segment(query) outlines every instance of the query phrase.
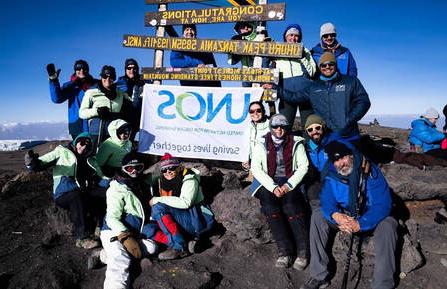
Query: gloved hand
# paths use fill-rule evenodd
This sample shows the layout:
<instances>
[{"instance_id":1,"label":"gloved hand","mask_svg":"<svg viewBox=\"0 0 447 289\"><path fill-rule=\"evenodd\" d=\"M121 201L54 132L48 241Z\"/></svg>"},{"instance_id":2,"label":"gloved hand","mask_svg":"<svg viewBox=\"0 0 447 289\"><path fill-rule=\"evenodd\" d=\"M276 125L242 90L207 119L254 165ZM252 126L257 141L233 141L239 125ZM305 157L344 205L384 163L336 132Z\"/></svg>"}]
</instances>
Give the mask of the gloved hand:
<instances>
[{"instance_id":1,"label":"gloved hand","mask_svg":"<svg viewBox=\"0 0 447 289\"><path fill-rule=\"evenodd\" d=\"M25 165L27 168L32 170L35 165L37 164L39 155L32 150L29 150L25 155L24 161L25 159Z\"/></svg>"},{"instance_id":2,"label":"gloved hand","mask_svg":"<svg viewBox=\"0 0 447 289\"><path fill-rule=\"evenodd\" d=\"M58 69L56 72L55 65L52 63L51 63L46 66L50 81L51 80L57 80L59 76L61 69Z\"/></svg>"},{"instance_id":3,"label":"gloved hand","mask_svg":"<svg viewBox=\"0 0 447 289\"><path fill-rule=\"evenodd\" d=\"M137 259L141 259L142 255L140 246L136 239L132 237L131 233L129 232L122 232L117 236L118 240L122 243L127 252Z\"/></svg>"},{"instance_id":4,"label":"gloved hand","mask_svg":"<svg viewBox=\"0 0 447 289\"><path fill-rule=\"evenodd\" d=\"M98 115L100 119L106 120L110 118L110 111L108 107L98 107L97 110Z\"/></svg>"},{"instance_id":5,"label":"gloved hand","mask_svg":"<svg viewBox=\"0 0 447 289\"><path fill-rule=\"evenodd\" d=\"M107 188L109 187L110 179L106 179L104 178L100 180L98 184L101 188Z\"/></svg>"}]
</instances>

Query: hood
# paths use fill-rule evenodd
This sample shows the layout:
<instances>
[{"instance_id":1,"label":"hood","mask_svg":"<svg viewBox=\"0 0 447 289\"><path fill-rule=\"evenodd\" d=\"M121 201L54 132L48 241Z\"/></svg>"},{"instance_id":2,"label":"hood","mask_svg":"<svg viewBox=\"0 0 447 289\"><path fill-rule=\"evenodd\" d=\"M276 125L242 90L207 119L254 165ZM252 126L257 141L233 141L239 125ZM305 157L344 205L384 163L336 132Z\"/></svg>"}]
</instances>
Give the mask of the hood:
<instances>
[{"instance_id":1,"label":"hood","mask_svg":"<svg viewBox=\"0 0 447 289\"><path fill-rule=\"evenodd\" d=\"M130 140L126 140L124 141L119 139L116 132L120 127L124 125L128 125L129 124L125 121L121 119L118 119L111 122L110 123L108 127L108 132L112 141L117 144L122 145L128 142Z\"/></svg>"},{"instance_id":2,"label":"hood","mask_svg":"<svg viewBox=\"0 0 447 289\"><path fill-rule=\"evenodd\" d=\"M297 42L301 43L303 38L302 30L300 26L301 25L295 24L291 24L287 26L283 33L283 39L284 43L286 41L285 36L286 36L285 33L291 28L296 28L299 32L300 34L299 41Z\"/></svg>"},{"instance_id":3,"label":"hood","mask_svg":"<svg viewBox=\"0 0 447 289\"><path fill-rule=\"evenodd\" d=\"M91 143L92 141L92 139L89 133L87 132L83 132L79 134L71 143L71 144L73 147L77 145L76 144L80 138L86 138L90 139Z\"/></svg>"},{"instance_id":4,"label":"hood","mask_svg":"<svg viewBox=\"0 0 447 289\"><path fill-rule=\"evenodd\" d=\"M252 27L252 32L248 35L244 35L244 37L246 40L253 41L256 36L256 27L255 23L251 22L237 22L234 26L233 28L236 34L239 35L239 27L242 23L246 23Z\"/></svg>"}]
</instances>

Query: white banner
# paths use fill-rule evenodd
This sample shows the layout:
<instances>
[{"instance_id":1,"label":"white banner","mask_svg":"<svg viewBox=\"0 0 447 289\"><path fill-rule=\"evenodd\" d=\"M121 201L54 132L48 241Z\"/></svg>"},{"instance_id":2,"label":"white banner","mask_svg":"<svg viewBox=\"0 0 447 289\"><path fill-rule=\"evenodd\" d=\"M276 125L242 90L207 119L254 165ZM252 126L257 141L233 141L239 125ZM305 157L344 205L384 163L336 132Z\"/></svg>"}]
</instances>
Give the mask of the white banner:
<instances>
[{"instance_id":1,"label":"white banner","mask_svg":"<svg viewBox=\"0 0 447 289\"><path fill-rule=\"evenodd\" d=\"M166 152L178 157L235 161L246 161L248 153L248 132L250 118L248 111L249 102L261 99L263 88L239 88L225 87L219 88L207 87L168 86L147 84L144 86L142 115L140 124L139 151L156 155L162 155Z\"/></svg>"}]
</instances>

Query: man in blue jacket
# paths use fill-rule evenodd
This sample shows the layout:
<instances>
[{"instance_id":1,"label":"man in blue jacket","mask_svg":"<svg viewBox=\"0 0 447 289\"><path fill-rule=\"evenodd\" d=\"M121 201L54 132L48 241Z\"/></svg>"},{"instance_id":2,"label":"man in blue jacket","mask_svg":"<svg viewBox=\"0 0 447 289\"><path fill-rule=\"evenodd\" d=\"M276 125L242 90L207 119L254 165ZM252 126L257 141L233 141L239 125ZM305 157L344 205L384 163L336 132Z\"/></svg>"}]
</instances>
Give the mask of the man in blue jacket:
<instances>
[{"instance_id":1,"label":"man in blue jacket","mask_svg":"<svg viewBox=\"0 0 447 289\"><path fill-rule=\"evenodd\" d=\"M349 141L358 141L360 137L357 123L367 112L371 104L367 93L359 80L355 77L344 75L337 70L337 63L334 54L326 51L321 57L318 64L321 73L320 77L304 90L300 88L300 83L293 77L284 79L284 91L287 93L281 93L286 101L297 104L309 101L315 113L321 116L326 124L329 132L332 132L333 138L342 137Z\"/></svg>"},{"instance_id":2,"label":"man in blue jacket","mask_svg":"<svg viewBox=\"0 0 447 289\"><path fill-rule=\"evenodd\" d=\"M97 80L92 77L89 73L89 64L84 60L77 60L74 65L74 72L68 82L64 83L62 87L60 86L59 77L60 69L56 70L53 63L47 64L47 70L49 77L49 87L51 99L54 103L62 103L66 101L68 102L68 123L69 133L74 140L81 132L88 132L88 125L87 120L79 119L79 111L85 91L97 83Z\"/></svg>"},{"instance_id":3,"label":"man in blue jacket","mask_svg":"<svg viewBox=\"0 0 447 289\"><path fill-rule=\"evenodd\" d=\"M375 259L374 275L371 288L376 289L387 289L394 288L395 256L395 251L397 236L397 221L390 216L391 206L391 199L389 187L379 168L365 159L361 154L353 150L343 143L335 141L328 144L325 149L331 163L326 174L320 195L321 209L313 212L310 230L310 248L311 252L310 273L310 279L300 289L326 288L329 284L327 278L329 274L327 267L329 260L326 246L331 234L341 231L346 233L367 236L373 235ZM358 199L359 187L361 199L361 203ZM368 165L371 170L364 170Z\"/></svg>"},{"instance_id":4,"label":"man in blue jacket","mask_svg":"<svg viewBox=\"0 0 447 289\"><path fill-rule=\"evenodd\" d=\"M336 38L337 35L335 26L329 22L324 24L320 28L320 43L318 44L311 50L314 60L318 63L320 58L324 52L330 52L334 54L337 60L337 65L340 73L344 75L348 75L352 76L357 77L357 68L356 63L349 49L340 45Z\"/></svg>"},{"instance_id":5,"label":"man in blue jacket","mask_svg":"<svg viewBox=\"0 0 447 289\"><path fill-rule=\"evenodd\" d=\"M214 57L212 53L200 52L192 52L176 51L172 51L170 55L170 63L172 67L177 68L200 67L210 66L215 67L217 66ZM181 80L180 83L183 86L200 86L217 87L221 87L220 81L199 81ZM186 38L197 38L197 32L196 25L192 24L185 24L182 29L183 37Z\"/></svg>"}]
</instances>

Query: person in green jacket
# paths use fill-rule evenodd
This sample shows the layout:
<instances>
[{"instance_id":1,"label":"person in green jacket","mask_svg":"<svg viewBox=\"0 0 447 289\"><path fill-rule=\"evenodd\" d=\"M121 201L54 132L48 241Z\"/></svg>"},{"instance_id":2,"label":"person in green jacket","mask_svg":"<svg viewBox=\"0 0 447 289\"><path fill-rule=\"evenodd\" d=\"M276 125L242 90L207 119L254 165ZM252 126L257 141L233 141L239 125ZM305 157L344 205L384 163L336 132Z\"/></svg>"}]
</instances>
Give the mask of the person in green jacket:
<instances>
[{"instance_id":1,"label":"person in green jacket","mask_svg":"<svg viewBox=\"0 0 447 289\"><path fill-rule=\"evenodd\" d=\"M161 260L168 260L189 255L185 248L188 247L189 254L195 252L197 243L202 235L211 229L214 223L214 218L210 209L203 203L204 197L200 188L200 178L199 171L195 169L189 169L182 167L177 159L167 153L161 158L160 167L159 190L153 192L153 198L149 201L152 208L151 216L158 224L161 230L167 237L167 243L168 249L157 256ZM188 244L184 241L189 239Z\"/></svg>"},{"instance_id":2,"label":"person in green jacket","mask_svg":"<svg viewBox=\"0 0 447 289\"><path fill-rule=\"evenodd\" d=\"M114 82L116 78L116 72L114 67L106 65L101 68L101 79L97 86L86 91L79 110L79 117L83 119L88 119L89 131L95 143L97 143L97 139L100 134L102 139L98 141L100 144L107 134L105 129L112 120L119 119L123 119L127 120L130 116L132 108L131 100L127 94L118 88Z\"/></svg>"},{"instance_id":3,"label":"person in green jacket","mask_svg":"<svg viewBox=\"0 0 447 289\"><path fill-rule=\"evenodd\" d=\"M125 155L132 151L132 142L130 141L130 137L132 130L132 126L124 120L118 119L111 122L108 127L109 138L104 141L99 147L98 151L93 160L98 176L102 179L99 183L100 187L107 188L112 177L121 171L122 161Z\"/></svg>"},{"instance_id":4,"label":"person in green jacket","mask_svg":"<svg viewBox=\"0 0 447 289\"><path fill-rule=\"evenodd\" d=\"M121 171L115 175L107 191L107 210L100 236L104 250L100 255L102 261L107 264L106 276L104 283L104 288L130 288L129 268L133 260L139 260L147 256L156 252L157 246L155 242L149 238L157 239L157 235L158 227L156 223L150 221L151 209L149 205L149 201L151 197L151 176L147 176L143 174L145 166L141 155L132 151L123 157Z\"/></svg>"},{"instance_id":5,"label":"person in green jacket","mask_svg":"<svg viewBox=\"0 0 447 289\"><path fill-rule=\"evenodd\" d=\"M291 135L288 130L289 123L284 115L276 114L270 118L270 131L265 137L265 142L256 144L253 152L252 171L254 178L260 183L253 195L260 200L261 212L266 216L270 229L278 247L279 257L276 261L275 266L281 268L287 268L292 264L293 258L297 256L293 265L296 270L303 270L308 264L308 230L305 217L305 201L300 189L300 185L308 170L308 161L304 145L304 139L300 137Z\"/></svg>"},{"instance_id":6,"label":"person in green jacket","mask_svg":"<svg viewBox=\"0 0 447 289\"><path fill-rule=\"evenodd\" d=\"M99 246L99 242L89 238L85 227L85 217L84 215L89 195L89 191L91 191L96 176L94 168L88 161L93 152L93 147L91 138L88 133L84 132L76 137L68 146L59 145L52 151L40 157L31 150L25 155L25 164L28 170L35 172L42 171L48 168L53 168L53 199L58 207L69 210L71 218L75 228L76 246L89 249Z\"/></svg>"}]
</instances>

